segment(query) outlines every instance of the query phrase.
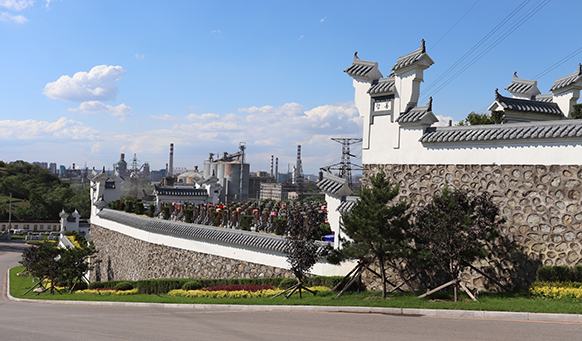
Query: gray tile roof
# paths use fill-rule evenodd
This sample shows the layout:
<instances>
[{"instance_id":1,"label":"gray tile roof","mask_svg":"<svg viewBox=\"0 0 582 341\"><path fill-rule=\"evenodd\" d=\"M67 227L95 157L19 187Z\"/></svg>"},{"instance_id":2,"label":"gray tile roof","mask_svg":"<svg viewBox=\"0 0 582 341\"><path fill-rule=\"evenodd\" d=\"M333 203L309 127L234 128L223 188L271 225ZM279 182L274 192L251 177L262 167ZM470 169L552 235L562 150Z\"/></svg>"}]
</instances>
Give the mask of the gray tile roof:
<instances>
[{"instance_id":1,"label":"gray tile roof","mask_svg":"<svg viewBox=\"0 0 582 341\"><path fill-rule=\"evenodd\" d=\"M410 65L421 59L422 57L426 55L426 53L425 42L423 38L421 46L416 50L404 56L398 58L396 63L391 70L395 71L402 68Z\"/></svg>"},{"instance_id":2,"label":"gray tile roof","mask_svg":"<svg viewBox=\"0 0 582 341\"><path fill-rule=\"evenodd\" d=\"M112 221L138 229L150 232L183 238L210 242L231 244L279 252L284 252L286 247L286 242L285 237L261 233L210 226L185 223L145 217L111 209L105 208L98 215L100 218ZM324 249L330 244L326 242L315 241L321 255Z\"/></svg>"},{"instance_id":3,"label":"gray tile roof","mask_svg":"<svg viewBox=\"0 0 582 341\"><path fill-rule=\"evenodd\" d=\"M534 89L535 91L534 95L540 94L537 88L537 82L532 80L528 80L517 77L517 72L515 72L513 78L512 83L504 89L511 93L526 94Z\"/></svg>"},{"instance_id":4,"label":"gray tile roof","mask_svg":"<svg viewBox=\"0 0 582 341\"><path fill-rule=\"evenodd\" d=\"M512 111L547 114L559 116L563 117L564 116L557 103L541 101L521 99L517 98L513 98L501 96L496 89L496 102L505 110Z\"/></svg>"},{"instance_id":5,"label":"gray tile roof","mask_svg":"<svg viewBox=\"0 0 582 341\"><path fill-rule=\"evenodd\" d=\"M356 76L365 77L373 71L379 64L376 62L367 61L359 59L356 52L354 56L353 64L344 70L349 76Z\"/></svg>"},{"instance_id":6,"label":"gray tile roof","mask_svg":"<svg viewBox=\"0 0 582 341\"><path fill-rule=\"evenodd\" d=\"M400 123L407 123L418 122L422 120L426 117L432 115L433 122L438 122L438 121L432 112L432 96L429 101L426 105L418 107L413 108L402 114L398 117L396 121Z\"/></svg>"},{"instance_id":7,"label":"gray tile roof","mask_svg":"<svg viewBox=\"0 0 582 341\"><path fill-rule=\"evenodd\" d=\"M582 64L578 64L578 70L564 77L556 79L553 84L549 91L553 91L558 90L571 84L575 83L582 78Z\"/></svg>"},{"instance_id":8,"label":"gray tile roof","mask_svg":"<svg viewBox=\"0 0 582 341\"><path fill-rule=\"evenodd\" d=\"M207 191L203 189L189 188L167 188L159 187L155 186L154 193L158 195L175 196L206 196L208 195Z\"/></svg>"},{"instance_id":9,"label":"gray tile roof","mask_svg":"<svg viewBox=\"0 0 582 341\"><path fill-rule=\"evenodd\" d=\"M511 123L492 125L468 126L442 127L429 127L419 141L423 143L440 143L475 141L506 140L531 139L566 138L582 137L582 120L552 120L550 121L528 122Z\"/></svg>"},{"instance_id":10,"label":"gray tile roof","mask_svg":"<svg viewBox=\"0 0 582 341\"><path fill-rule=\"evenodd\" d=\"M389 92L393 92L394 90L394 85L395 83L394 78L384 78L379 80L374 84L372 85L368 91L369 94L375 94Z\"/></svg>"},{"instance_id":11,"label":"gray tile roof","mask_svg":"<svg viewBox=\"0 0 582 341\"><path fill-rule=\"evenodd\" d=\"M343 194L346 190L347 184L347 180L333 175L328 173L325 178L321 181L317 183L317 186L323 191L330 194L335 195L339 195ZM351 190L347 189L351 192Z\"/></svg>"},{"instance_id":12,"label":"gray tile roof","mask_svg":"<svg viewBox=\"0 0 582 341\"><path fill-rule=\"evenodd\" d=\"M350 212L357 203L359 201L359 197L355 196L349 196L351 197L346 197L346 199L338 206L337 211L343 214L343 213Z\"/></svg>"},{"instance_id":13,"label":"gray tile roof","mask_svg":"<svg viewBox=\"0 0 582 341\"><path fill-rule=\"evenodd\" d=\"M553 94L540 94L535 96L534 100L544 102L553 102Z\"/></svg>"}]
</instances>

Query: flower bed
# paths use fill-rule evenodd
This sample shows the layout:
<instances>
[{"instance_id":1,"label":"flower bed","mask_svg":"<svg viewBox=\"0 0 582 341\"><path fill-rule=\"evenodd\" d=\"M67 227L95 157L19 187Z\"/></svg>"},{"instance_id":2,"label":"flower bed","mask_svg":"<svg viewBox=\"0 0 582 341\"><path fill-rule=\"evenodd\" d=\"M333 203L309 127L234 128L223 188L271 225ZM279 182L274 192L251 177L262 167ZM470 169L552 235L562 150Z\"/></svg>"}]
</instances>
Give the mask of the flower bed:
<instances>
[{"instance_id":1,"label":"flower bed","mask_svg":"<svg viewBox=\"0 0 582 341\"><path fill-rule=\"evenodd\" d=\"M112 289L105 288L101 289L93 289L81 290L74 292L77 294L91 294L106 295L117 296L132 295L137 294L138 290L136 287L136 289L126 290L118 290Z\"/></svg>"},{"instance_id":2,"label":"flower bed","mask_svg":"<svg viewBox=\"0 0 582 341\"><path fill-rule=\"evenodd\" d=\"M544 298L556 299L567 298L575 299L579 300L582 299L582 290L581 283L573 282L536 282L530 286L530 293L534 296Z\"/></svg>"},{"instance_id":3,"label":"flower bed","mask_svg":"<svg viewBox=\"0 0 582 341\"><path fill-rule=\"evenodd\" d=\"M210 291L206 289L198 290L187 290L177 289L169 292L168 294L172 296L182 297L205 298L255 298L270 297L275 295L284 291L283 289L267 289L254 291L240 290L231 291L221 290ZM309 289L315 292L326 292L330 290L328 287L309 287Z\"/></svg>"},{"instance_id":4,"label":"flower bed","mask_svg":"<svg viewBox=\"0 0 582 341\"><path fill-rule=\"evenodd\" d=\"M272 290L275 288L271 285L266 285L250 284L248 285L229 285L213 286L201 289L201 290L210 291L247 291L254 292L264 290Z\"/></svg>"}]
</instances>

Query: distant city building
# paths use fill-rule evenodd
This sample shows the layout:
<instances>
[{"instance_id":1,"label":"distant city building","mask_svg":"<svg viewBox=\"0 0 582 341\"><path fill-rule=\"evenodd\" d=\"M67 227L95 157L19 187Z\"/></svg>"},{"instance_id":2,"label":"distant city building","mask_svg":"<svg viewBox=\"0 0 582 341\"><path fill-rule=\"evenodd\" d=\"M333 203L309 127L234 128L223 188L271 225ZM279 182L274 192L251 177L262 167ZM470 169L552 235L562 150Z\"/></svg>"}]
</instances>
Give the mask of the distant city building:
<instances>
[{"instance_id":1,"label":"distant city building","mask_svg":"<svg viewBox=\"0 0 582 341\"><path fill-rule=\"evenodd\" d=\"M54 175L57 175L58 174L57 169L57 164L53 162L54 163L50 163L49 168L50 173Z\"/></svg>"},{"instance_id":2,"label":"distant city building","mask_svg":"<svg viewBox=\"0 0 582 341\"><path fill-rule=\"evenodd\" d=\"M275 183L275 178L271 176L268 172L264 171L259 171L249 177L249 200L256 200L260 199L261 183Z\"/></svg>"},{"instance_id":3,"label":"distant city building","mask_svg":"<svg viewBox=\"0 0 582 341\"><path fill-rule=\"evenodd\" d=\"M115 169L119 174L120 176L124 178L126 177L127 169L127 163L125 160L125 154L121 152L120 159L117 163L116 162Z\"/></svg>"},{"instance_id":4,"label":"distant city building","mask_svg":"<svg viewBox=\"0 0 582 341\"><path fill-rule=\"evenodd\" d=\"M161 169L157 171L150 171L150 181L158 182L162 180L166 175L166 169Z\"/></svg>"},{"instance_id":5,"label":"distant city building","mask_svg":"<svg viewBox=\"0 0 582 341\"><path fill-rule=\"evenodd\" d=\"M249 176L250 164L244 162L244 154L245 146L241 144L239 152L231 154L224 152L222 157L218 159L214 159L214 154L210 154L209 160L204 163L204 178L209 178L213 176L217 178L222 188L220 195L220 201L224 203L234 201L243 201L248 200L249 194Z\"/></svg>"},{"instance_id":6,"label":"distant city building","mask_svg":"<svg viewBox=\"0 0 582 341\"><path fill-rule=\"evenodd\" d=\"M32 164L35 166L37 166L43 169L48 169L48 163L46 162L33 162Z\"/></svg>"},{"instance_id":7,"label":"distant city building","mask_svg":"<svg viewBox=\"0 0 582 341\"><path fill-rule=\"evenodd\" d=\"M273 199L277 201L289 200L289 191L295 191L295 186L288 183L260 183L260 195L259 200L269 199Z\"/></svg>"}]
</instances>

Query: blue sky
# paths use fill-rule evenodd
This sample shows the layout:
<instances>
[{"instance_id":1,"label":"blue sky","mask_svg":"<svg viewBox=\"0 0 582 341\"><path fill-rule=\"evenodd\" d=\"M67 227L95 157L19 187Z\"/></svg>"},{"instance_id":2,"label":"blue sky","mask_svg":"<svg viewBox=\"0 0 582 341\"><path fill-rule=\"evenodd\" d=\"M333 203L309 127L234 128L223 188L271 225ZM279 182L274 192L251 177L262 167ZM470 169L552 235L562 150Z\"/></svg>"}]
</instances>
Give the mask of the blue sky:
<instances>
[{"instance_id":1,"label":"blue sky","mask_svg":"<svg viewBox=\"0 0 582 341\"><path fill-rule=\"evenodd\" d=\"M353 102L354 94L351 79L342 71L351 64L355 50L361 59L379 62L380 71L386 76L398 57L419 48L421 39L425 39L428 53L436 63L424 73L425 82L421 87L421 99L433 95L433 111L444 119L461 120L471 111L482 111L493 102L495 87L505 94L515 70L521 78L530 79L582 47L578 40L582 2L578 1L368 1L142 1L0 0L0 159L55 162L67 166L110 167L124 153L150 163L152 170L166 167L170 142L175 144L175 167L202 166L209 153L236 152L240 141L245 141L252 171L269 169L271 155L278 157L281 171L295 160L297 143L302 145L305 173L316 173L320 167L340 161L341 146L330 137L361 137L362 126ZM481 58L436 93L422 92L516 9L516 13L474 52L490 49L486 54L473 53L469 59ZM582 57L579 53L536 80L542 93L547 93L554 80L575 71Z\"/></svg>"}]
</instances>

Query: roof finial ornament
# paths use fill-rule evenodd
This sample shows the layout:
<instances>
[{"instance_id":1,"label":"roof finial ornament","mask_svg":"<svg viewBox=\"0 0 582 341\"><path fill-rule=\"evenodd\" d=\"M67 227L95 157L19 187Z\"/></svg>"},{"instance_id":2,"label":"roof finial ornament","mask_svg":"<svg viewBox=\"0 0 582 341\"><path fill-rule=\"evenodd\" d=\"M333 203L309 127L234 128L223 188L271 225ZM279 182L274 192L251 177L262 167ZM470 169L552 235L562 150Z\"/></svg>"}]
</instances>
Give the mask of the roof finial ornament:
<instances>
[{"instance_id":1,"label":"roof finial ornament","mask_svg":"<svg viewBox=\"0 0 582 341\"><path fill-rule=\"evenodd\" d=\"M495 92L496 100L500 95L498 91L498 88L495 89Z\"/></svg>"},{"instance_id":2,"label":"roof finial ornament","mask_svg":"<svg viewBox=\"0 0 582 341\"><path fill-rule=\"evenodd\" d=\"M517 71L515 71L514 74L514 78L519 78L517 75Z\"/></svg>"},{"instance_id":3,"label":"roof finial ornament","mask_svg":"<svg viewBox=\"0 0 582 341\"><path fill-rule=\"evenodd\" d=\"M422 53L426 53L426 50L425 41L423 38L421 41Z\"/></svg>"},{"instance_id":4,"label":"roof finial ornament","mask_svg":"<svg viewBox=\"0 0 582 341\"><path fill-rule=\"evenodd\" d=\"M354 54L354 60L359 60L359 58L357 54L358 54L357 50Z\"/></svg>"},{"instance_id":5,"label":"roof finial ornament","mask_svg":"<svg viewBox=\"0 0 582 341\"><path fill-rule=\"evenodd\" d=\"M432 96L430 97L429 98L428 107L428 111L431 112L432 110L432 104L433 100Z\"/></svg>"},{"instance_id":6,"label":"roof finial ornament","mask_svg":"<svg viewBox=\"0 0 582 341\"><path fill-rule=\"evenodd\" d=\"M579 68L578 72L579 70L578 74L581 75L582 75L582 63L579 63Z\"/></svg>"}]
</instances>

